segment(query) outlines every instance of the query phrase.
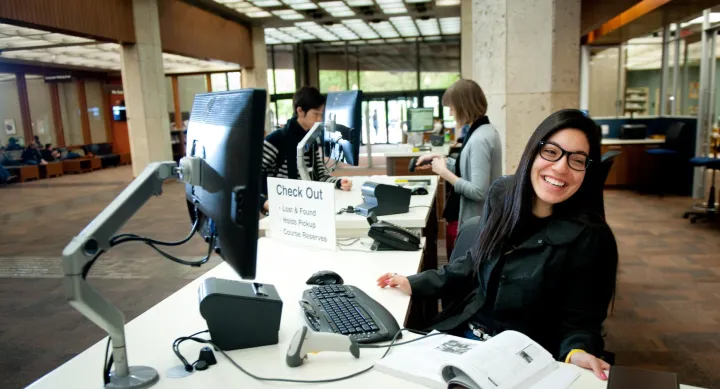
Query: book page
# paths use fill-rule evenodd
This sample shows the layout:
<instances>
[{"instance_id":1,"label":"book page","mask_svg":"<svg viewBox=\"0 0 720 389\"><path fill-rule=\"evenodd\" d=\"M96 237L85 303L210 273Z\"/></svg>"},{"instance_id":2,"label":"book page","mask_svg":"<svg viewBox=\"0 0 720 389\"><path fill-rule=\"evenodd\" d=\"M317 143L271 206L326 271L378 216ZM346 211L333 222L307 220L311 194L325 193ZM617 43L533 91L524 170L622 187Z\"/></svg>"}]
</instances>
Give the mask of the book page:
<instances>
[{"instance_id":1,"label":"book page","mask_svg":"<svg viewBox=\"0 0 720 389\"><path fill-rule=\"evenodd\" d=\"M489 340L481 347L474 348L457 359L450 361L445 365L453 369L443 369L443 377L448 381L454 370L459 370L463 372L474 381L483 389L527 389L531 387L533 382L541 380L548 372L557 368L557 364L549 353L528 337L520 333L512 331L506 331Z\"/></svg>"},{"instance_id":2,"label":"book page","mask_svg":"<svg viewBox=\"0 0 720 389\"><path fill-rule=\"evenodd\" d=\"M387 357L376 362L374 366L376 370L403 378L430 387L445 388L446 384L440 374L440 366L448 363L467 353L478 346L482 345L482 342L444 334L434 336L400 347L394 347Z\"/></svg>"}]
</instances>

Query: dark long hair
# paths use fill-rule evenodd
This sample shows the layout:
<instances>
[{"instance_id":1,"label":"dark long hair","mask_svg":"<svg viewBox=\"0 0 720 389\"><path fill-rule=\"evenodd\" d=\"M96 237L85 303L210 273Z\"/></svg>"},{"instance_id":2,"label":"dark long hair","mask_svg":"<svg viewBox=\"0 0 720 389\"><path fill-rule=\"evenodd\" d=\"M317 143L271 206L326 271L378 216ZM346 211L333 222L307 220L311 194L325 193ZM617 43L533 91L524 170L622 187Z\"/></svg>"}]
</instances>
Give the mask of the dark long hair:
<instances>
[{"instance_id":1,"label":"dark long hair","mask_svg":"<svg viewBox=\"0 0 720 389\"><path fill-rule=\"evenodd\" d=\"M498 251L504 249L520 224L531 217L533 201L535 196L530 177L531 169L539 149L539 142L546 140L559 130L571 128L580 130L586 135L589 145L589 156L592 161L585 174L582 184L575 194L563 202L553 206L553 216L575 215L589 212L598 213L602 208L602 183L598 186L600 180L600 134L596 123L578 110L567 109L553 113L538 126L528 141L514 176L510 180L509 187L501 200L489 210L486 221L475 247L474 256L478 265ZM599 189L600 196L596 195ZM492 201L489 197L486 201Z\"/></svg>"}]
</instances>

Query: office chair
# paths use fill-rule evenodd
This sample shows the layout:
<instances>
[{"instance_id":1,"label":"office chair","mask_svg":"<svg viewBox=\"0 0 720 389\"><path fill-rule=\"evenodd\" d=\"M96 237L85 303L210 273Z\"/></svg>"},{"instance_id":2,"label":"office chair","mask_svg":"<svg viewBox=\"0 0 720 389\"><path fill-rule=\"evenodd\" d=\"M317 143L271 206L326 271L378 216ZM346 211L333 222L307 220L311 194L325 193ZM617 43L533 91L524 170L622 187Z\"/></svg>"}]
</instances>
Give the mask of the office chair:
<instances>
[{"instance_id":1,"label":"office chair","mask_svg":"<svg viewBox=\"0 0 720 389\"><path fill-rule=\"evenodd\" d=\"M712 170L711 185L706 205L693 205L692 210L688 211L683 214L683 218L687 219L689 218L691 223L694 223L699 220L704 219L714 219L718 212L718 209L715 202L716 198L715 193L716 189L715 184L715 171L720 169L720 158L704 157L695 157L689 160L690 165L697 167L704 167L707 169Z\"/></svg>"},{"instance_id":2,"label":"office chair","mask_svg":"<svg viewBox=\"0 0 720 389\"><path fill-rule=\"evenodd\" d=\"M662 148L649 149L645 150L648 155L653 156L657 159L658 163L651 185L660 196L667 193L668 186L676 182L673 179L678 177L677 170L686 164L693 154L692 146L693 148L692 129L686 126L681 122L674 122L667 128L665 142ZM668 171L671 179L668 179Z\"/></svg>"}]
</instances>

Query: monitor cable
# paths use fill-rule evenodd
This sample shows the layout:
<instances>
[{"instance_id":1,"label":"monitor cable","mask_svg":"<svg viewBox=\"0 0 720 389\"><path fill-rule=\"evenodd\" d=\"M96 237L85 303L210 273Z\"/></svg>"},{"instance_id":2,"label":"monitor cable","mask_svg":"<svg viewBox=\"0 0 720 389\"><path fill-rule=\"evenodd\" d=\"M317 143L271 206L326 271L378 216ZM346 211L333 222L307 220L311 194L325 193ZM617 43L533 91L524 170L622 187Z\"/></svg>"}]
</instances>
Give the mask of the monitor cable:
<instances>
[{"instance_id":1,"label":"monitor cable","mask_svg":"<svg viewBox=\"0 0 720 389\"><path fill-rule=\"evenodd\" d=\"M333 378L314 380L297 380L285 378L262 377L254 374L246 370L236 362L223 350L218 347L210 340L196 337L196 335L208 331L206 330L189 336L177 338L173 343L173 351L183 363L186 369L190 366L192 369L192 365L188 363L186 359L181 356L179 350L179 345L186 340L190 340L198 343L212 345L215 350L220 352L232 365L243 373L252 378L259 381L278 382L314 384L331 383L346 380L363 374L373 369L373 365L351 374L339 377ZM377 349L382 348L388 348L380 358L381 359L385 358L389 353L391 348L408 344L430 337L440 335L444 335L444 333L428 333L406 328L402 328L397 332L389 344L383 345L359 344L359 348ZM403 331L414 333L422 336L415 339L397 343L397 341Z\"/></svg>"}]
</instances>

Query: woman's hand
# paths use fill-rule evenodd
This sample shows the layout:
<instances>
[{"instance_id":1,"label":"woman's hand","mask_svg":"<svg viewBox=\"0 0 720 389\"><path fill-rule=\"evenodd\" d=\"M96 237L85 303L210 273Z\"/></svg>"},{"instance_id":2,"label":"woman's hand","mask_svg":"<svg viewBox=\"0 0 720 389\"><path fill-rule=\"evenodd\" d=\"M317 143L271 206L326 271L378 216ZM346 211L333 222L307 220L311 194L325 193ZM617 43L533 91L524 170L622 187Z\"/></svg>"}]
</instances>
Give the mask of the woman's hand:
<instances>
[{"instance_id":1,"label":"woman's hand","mask_svg":"<svg viewBox=\"0 0 720 389\"><path fill-rule=\"evenodd\" d=\"M582 368L592 370L597 377L602 380L607 380L607 375L603 372L610 369L610 365L606 362L590 354L583 351L579 351L572 354L569 362Z\"/></svg>"},{"instance_id":2,"label":"woman's hand","mask_svg":"<svg viewBox=\"0 0 720 389\"><path fill-rule=\"evenodd\" d=\"M438 159L442 159L442 156L436 153L431 153L423 155L416 160L416 165L415 169L418 170L426 170L431 168L431 164L420 166L423 162L432 161Z\"/></svg>"},{"instance_id":3,"label":"woman's hand","mask_svg":"<svg viewBox=\"0 0 720 389\"><path fill-rule=\"evenodd\" d=\"M432 164L432 171L437 174L441 176L444 172L448 171L447 166L447 164L445 158L440 157L442 158L439 158L433 159Z\"/></svg>"},{"instance_id":4,"label":"woman's hand","mask_svg":"<svg viewBox=\"0 0 720 389\"><path fill-rule=\"evenodd\" d=\"M407 277L401 275L397 275L397 273L387 273L380 276L377 280L377 285L382 288L388 286L397 288L409 295L413 294L412 293L411 287L407 278Z\"/></svg>"}]
</instances>

